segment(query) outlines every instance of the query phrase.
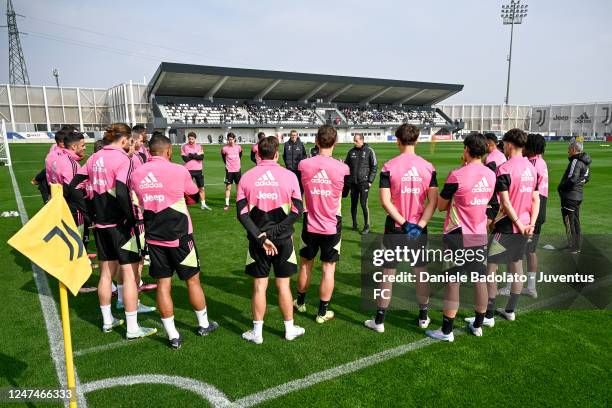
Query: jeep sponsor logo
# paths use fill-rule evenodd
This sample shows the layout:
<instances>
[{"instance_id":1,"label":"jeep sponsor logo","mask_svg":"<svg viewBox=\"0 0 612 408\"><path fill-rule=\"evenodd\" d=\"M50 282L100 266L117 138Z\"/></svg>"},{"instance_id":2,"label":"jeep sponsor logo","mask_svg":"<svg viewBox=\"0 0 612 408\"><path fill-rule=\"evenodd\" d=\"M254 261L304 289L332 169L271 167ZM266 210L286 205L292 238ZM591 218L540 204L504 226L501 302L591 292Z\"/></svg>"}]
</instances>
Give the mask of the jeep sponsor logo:
<instances>
[{"instance_id":1,"label":"jeep sponsor logo","mask_svg":"<svg viewBox=\"0 0 612 408\"><path fill-rule=\"evenodd\" d=\"M277 200L278 198L278 194L273 192L269 193L263 192L264 191L259 191L257 197L257 199L262 200Z\"/></svg>"},{"instance_id":2,"label":"jeep sponsor logo","mask_svg":"<svg viewBox=\"0 0 612 408\"><path fill-rule=\"evenodd\" d=\"M570 117L566 115L562 115L556 114L552 119L552 120L557 121L567 121L569 118Z\"/></svg>"},{"instance_id":3,"label":"jeep sponsor logo","mask_svg":"<svg viewBox=\"0 0 612 408\"><path fill-rule=\"evenodd\" d=\"M329 197L332 195L332 191L330 190L322 189L315 187L312 189L311 190L311 194L315 195L319 195L323 197Z\"/></svg>"},{"instance_id":4,"label":"jeep sponsor logo","mask_svg":"<svg viewBox=\"0 0 612 408\"><path fill-rule=\"evenodd\" d=\"M404 186L404 187L401 188L401 194L420 194L421 190L419 187L415 187L413 188Z\"/></svg>"},{"instance_id":5,"label":"jeep sponsor logo","mask_svg":"<svg viewBox=\"0 0 612 408\"><path fill-rule=\"evenodd\" d=\"M165 201L165 196L162 194L144 194L143 197L143 201L146 202L156 202L161 203Z\"/></svg>"}]
</instances>

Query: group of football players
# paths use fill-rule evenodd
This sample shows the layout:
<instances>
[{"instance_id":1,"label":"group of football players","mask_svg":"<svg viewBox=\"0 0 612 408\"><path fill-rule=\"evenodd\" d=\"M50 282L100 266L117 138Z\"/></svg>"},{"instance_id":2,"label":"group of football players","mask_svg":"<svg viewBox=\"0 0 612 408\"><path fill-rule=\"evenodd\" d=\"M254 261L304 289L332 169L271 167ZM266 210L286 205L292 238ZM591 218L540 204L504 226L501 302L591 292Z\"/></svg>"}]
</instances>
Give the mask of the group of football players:
<instances>
[{"instance_id":1,"label":"group of football players","mask_svg":"<svg viewBox=\"0 0 612 408\"><path fill-rule=\"evenodd\" d=\"M153 335L157 329L139 326L136 315L156 310L139 303L138 294L143 287L141 276L145 255L149 264L149 274L155 281L157 304L170 346L179 349L182 339L174 324L171 277L176 273L186 284L197 322L197 333L205 337L219 326L208 318L205 296L200 281L200 263L188 206L197 202L206 210L203 170L204 153L193 132L179 151L184 164L172 163L173 145L168 137L156 132L147 141L144 127L111 124L83 166L79 163L85 155L84 136L72 127L56 132L56 142L47 155L43 175L48 183L61 183L75 221L85 234L93 229L100 271L98 292L105 333L126 322L128 340ZM379 177L380 201L387 215L382 242L385 247L427 248L428 224L436 210L446 212L443 231L445 248L484 251L488 259L446 267L447 272L495 274L499 264L506 264L510 274L523 275L523 257L528 256L527 287L519 280L498 291L495 283L474 283L474 317L466 319L470 332L481 337L484 327L494 327L494 312L508 320L516 320L515 311L520 294L537 296L535 284L537 238L545 219L549 174L544 160L545 138L516 129L504 133L502 151L494 134L471 134L464 138L460 166L450 172L439 190L435 166L416 153L420 129L405 123L394 132L399 154L384 164ZM319 254L322 271L316 322L322 324L335 318L330 303L334 289L336 265L340 257L342 227L341 202L345 183L351 172L346 163L332 156L338 140L336 128L323 124L315 135L316 155L295 161L295 169L279 166L279 139L259 133L250 155L256 166L241 174L242 149L231 132L220 152L226 169L224 211L230 208L231 185L237 184L236 214L248 237L248 251L245 272L253 278L252 310L254 326L241 337L256 344L262 344L269 270L273 269L287 341L304 334L305 329L293 323L294 310L306 314L306 297L311 281L314 259ZM459 303L459 283L447 283L441 329L425 332L438 340L453 341L453 326ZM431 320L428 314L430 291L427 282L417 282L416 291L419 309L418 326L427 329ZM373 318L364 322L366 327L382 334L390 299L382 299ZM118 281L118 309L125 309L125 319L114 318L111 309L114 281ZM293 243L294 223L303 218L298 262ZM494 309L497 292L510 296L505 307ZM384 263L385 275L396 274L397 262ZM427 271L427 260L420 260L413 265L414 272ZM298 273L295 301L291 287L291 276ZM293 137L291 150L291 156L299 146Z\"/></svg>"}]
</instances>

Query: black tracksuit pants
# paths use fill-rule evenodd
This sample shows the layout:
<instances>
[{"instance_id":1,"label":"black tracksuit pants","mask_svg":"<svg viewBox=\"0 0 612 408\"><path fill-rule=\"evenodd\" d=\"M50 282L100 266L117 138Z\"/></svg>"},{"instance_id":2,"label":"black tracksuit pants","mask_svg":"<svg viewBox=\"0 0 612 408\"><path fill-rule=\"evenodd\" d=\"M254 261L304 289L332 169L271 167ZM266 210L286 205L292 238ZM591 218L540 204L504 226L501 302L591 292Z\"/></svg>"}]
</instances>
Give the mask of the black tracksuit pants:
<instances>
[{"instance_id":1,"label":"black tracksuit pants","mask_svg":"<svg viewBox=\"0 0 612 408\"><path fill-rule=\"evenodd\" d=\"M350 190L351 212L353 225L357 225L357 207L358 203L360 204L363 212L364 222L364 226L369 226L368 196L370 187L368 182L363 182L358 184L356 183L350 183Z\"/></svg>"}]
</instances>

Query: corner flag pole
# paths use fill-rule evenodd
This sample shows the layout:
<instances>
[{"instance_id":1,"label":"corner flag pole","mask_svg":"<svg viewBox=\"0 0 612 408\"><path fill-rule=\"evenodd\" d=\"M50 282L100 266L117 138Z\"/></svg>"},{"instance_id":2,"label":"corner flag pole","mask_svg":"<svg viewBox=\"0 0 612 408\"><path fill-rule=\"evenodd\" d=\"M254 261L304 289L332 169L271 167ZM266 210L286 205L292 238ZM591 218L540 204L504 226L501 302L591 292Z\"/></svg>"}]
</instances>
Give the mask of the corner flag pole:
<instances>
[{"instance_id":1,"label":"corner flag pole","mask_svg":"<svg viewBox=\"0 0 612 408\"><path fill-rule=\"evenodd\" d=\"M67 378L67 385L71 395L69 406L71 408L77 408L76 384L73 357L69 311L68 296L67 287L59 280L60 310L64 342L64 346ZM61 194L61 186L51 185L51 189L52 197L57 194Z\"/></svg>"}]
</instances>

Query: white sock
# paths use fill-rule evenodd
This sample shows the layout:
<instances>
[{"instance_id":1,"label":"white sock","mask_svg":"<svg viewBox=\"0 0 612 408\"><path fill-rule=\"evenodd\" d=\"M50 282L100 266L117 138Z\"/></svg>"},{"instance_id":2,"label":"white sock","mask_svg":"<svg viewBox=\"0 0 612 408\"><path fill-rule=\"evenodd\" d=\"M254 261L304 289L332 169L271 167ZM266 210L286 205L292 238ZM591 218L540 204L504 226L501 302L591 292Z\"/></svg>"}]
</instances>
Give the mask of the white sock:
<instances>
[{"instance_id":1,"label":"white sock","mask_svg":"<svg viewBox=\"0 0 612 408\"><path fill-rule=\"evenodd\" d=\"M180 337L178 332L175 327L174 320L174 316L172 316L168 318L161 318L161 320L166 331L168 335L169 340L175 339Z\"/></svg>"},{"instance_id":2,"label":"white sock","mask_svg":"<svg viewBox=\"0 0 612 408\"><path fill-rule=\"evenodd\" d=\"M285 328L286 332L289 332L293 330L294 328L294 320L292 319L290 320L284 321Z\"/></svg>"},{"instance_id":3,"label":"white sock","mask_svg":"<svg viewBox=\"0 0 612 408\"><path fill-rule=\"evenodd\" d=\"M104 325L108 325L112 324L113 320L113 318L111 310L111 305L107 305L103 306L101 304L100 308L102 313L103 321Z\"/></svg>"},{"instance_id":4,"label":"white sock","mask_svg":"<svg viewBox=\"0 0 612 408\"><path fill-rule=\"evenodd\" d=\"M204 309L199 311L195 311L197 318L199 326L206 328L210 325L209 324L207 313L207 308L205 307Z\"/></svg>"},{"instance_id":5,"label":"white sock","mask_svg":"<svg viewBox=\"0 0 612 408\"><path fill-rule=\"evenodd\" d=\"M111 282L111 288L112 292L113 292L117 291L117 287L114 282Z\"/></svg>"},{"instance_id":6,"label":"white sock","mask_svg":"<svg viewBox=\"0 0 612 408\"><path fill-rule=\"evenodd\" d=\"M260 337L262 336L262 332L263 326L264 321L253 321L253 330L254 334L258 337Z\"/></svg>"},{"instance_id":7,"label":"white sock","mask_svg":"<svg viewBox=\"0 0 612 408\"><path fill-rule=\"evenodd\" d=\"M142 280L142 278L139 282L138 288L139 287L141 287L144 283Z\"/></svg>"},{"instance_id":8,"label":"white sock","mask_svg":"<svg viewBox=\"0 0 612 408\"><path fill-rule=\"evenodd\" d=\"M127 312L126 310L125 314L126 318L127 332L129 333L133 333L138 331L139 327L137 319L137 311L131 312Z\"/></svg>"},{"instance_id":9,"label":"white sock","mask_svg":"<svg viewBox=\"0 0 612 408\"><path fill-rule=\"evenodd\" d=\"M119 302L123 303L123 286L124 285L121 284L117 285L117 289L118 301Z\"/></svg>"},{"instance_id":10,"label":"white sock","mask_svg":"<svg viewBox=\"0 0 612 408\"><path fill-rule=\"evenodd\" d=\"M204 207L206 206L206 204L205 200L201 200L201 206Z\"/></svg>"},{"instance_id":11,"label":"white sock","mask_svg":"<svg viewBox=\"0 0 612 408\"><path fill-rule=\"evenodd\" d=\"M229 201L230 199L229 198L225 198L225 205L228 206L229 206Z\"/></svg>"},{"instance_id":12,"label":"white sock","mask_svg":"<svg viewBox=\"0 0 612 408\"><path fill-rule=\"evenodd\" d=\"M527 275L528 275L528 279L527 288L531 290L535 290L536 288L536 272L528 272Z\"/></svg>"}]
</instances>

